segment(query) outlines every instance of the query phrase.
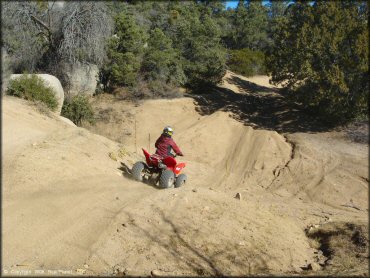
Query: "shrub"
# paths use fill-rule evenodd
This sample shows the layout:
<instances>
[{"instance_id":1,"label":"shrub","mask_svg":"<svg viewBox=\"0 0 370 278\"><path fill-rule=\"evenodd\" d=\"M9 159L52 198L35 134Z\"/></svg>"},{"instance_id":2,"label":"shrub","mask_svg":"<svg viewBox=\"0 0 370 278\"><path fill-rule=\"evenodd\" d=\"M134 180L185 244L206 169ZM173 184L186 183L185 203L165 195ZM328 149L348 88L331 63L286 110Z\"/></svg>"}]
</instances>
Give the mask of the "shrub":
<instances>
[{"instance_id":1,"label":"shrub","mask_svg":"<svg viewBox=\"0 0 370 278\"><path fill-rule=\"evenodd\" d=\"M112 93L118 100L122 100L135 101L145 99L151 99L164 98L169 99L181 97L182 95L178 86L173 85L175 84L165 82L162 80L152 80L148 81L144 80L139 80L135 86L127 87L118 87L114 89Z\"/></svg>"},{"instance_id":2,"label":"shrub","mask_svg":"<svg viewBox=\"0 0 370 278\"><path fill-rule=\"evenodd\" d=\"M85 121L90 122L88 123L94 124L94 113L91 105L87 97L83 95L78 95L74 96L69 99L65 99L62 109L62 116L68 118L77 125L81 126L82 122Z\"/></svg>"},{"instance_id":3,"label":"shrub","mask_svg":"<svg viewBox=\"0 0 370 278\"><path fill-rule=\"evenodd\" d=\"M149 82L148 81L148 86L149 90L153 93L154 97L165 98L176 98L181 96L177 87L169 83L164 82L160 80L154 80Z\"/></svg>"},{"instance_id":4,"label":"shrub","mask_svg":"<svg viewBox=\"0 0 370 278\"><path fill-rule=\"evenodd\" d=\"M139 80L136 86L127 87L127 90L126 99L134 101L141 99L149 99L154 98L154 96L153 92L149 89L148 84L149 83L143 80Z\"/></svg>"},{"instance_id":5,"label":"shrub","mask_svg":"<svg viewBox=\"0 0 370 278\"><path fill-rule=\"evenodd\" d=\"M25 74L20 77L9 81L7 89L7 94L18 97L35 102L39 101L46 104L47 107L52 110L55 111L58 105L58 103L54 93L53 89L46 85L44 81L39 77L33 74L29 75Z\"/></svg>"},{"instance_id":6,"label":"shrub","mask_svg":"<svg viewBox=\"0 0 370 278\"><path fill-rule=\"evenodd\" d=\"M245 48L238 50L230 50L230 58L228 64L231 70L236 73L241 74L245 76L250 76L262 74L266 74L265 57L264 53L260 51L256 51Z\"/></svg>"}]
</instances>

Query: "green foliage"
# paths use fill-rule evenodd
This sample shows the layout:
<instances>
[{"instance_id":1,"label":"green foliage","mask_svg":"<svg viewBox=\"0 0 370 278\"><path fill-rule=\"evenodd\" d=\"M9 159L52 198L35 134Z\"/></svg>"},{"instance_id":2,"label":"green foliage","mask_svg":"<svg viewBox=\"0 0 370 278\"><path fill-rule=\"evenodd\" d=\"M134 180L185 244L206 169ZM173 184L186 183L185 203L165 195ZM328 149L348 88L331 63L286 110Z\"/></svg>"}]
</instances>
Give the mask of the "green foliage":
<instances>
[{"instance_id":1,"label":"green foliage","mask_svg":"<svg viewBox=\"0 0 370 278\"><path fill-rule=\"evenodd\" d=\"M362 15L364 11L360 8L361 2L316 2L314 6L310 6L307 2L300 1L288 8L288 17L280 20L278 29L274 36L275 45L270 52L269 65L271 69L273 82L277 84L284 83L290 91L294 93L295 98L307 107L324 115L330 120L341 121L346 121L368 110L368 44L367 17Z\"/></svg>"},{"instance_id":2,"label":"green foliage","mask_svg":"<svg viewBox=\"0 0 370 278\"><path fill-rule=\"evenodd\" d=\"M39 101L43 103L50 109L54 111L57 108L58 104L55 94L51 88L45 84L44 80L37 76L33 74L29 75L25 74L18 78L10 80L7 89L7 94L18 97L35 102Z\"/></svg>"},{"instance_id":3,"label":"green foliage","mask_svg":"<svg viewBox=\"0 0 370 278\"><path fill-rule=\"evenodd\" d=\"M95 122L94 119L94 114L93 109L91 105L87 96L81 95L77 95L75 96L74 96L69 99L65 99L62 109L62 111L61 115L69 119L74 123L79 126L83 123L81 122L86 121L92 124Z\"/></svg>"},{"instance_id":4,"label":"green foliage","mask_svg":"<svg viewBox=\"0 0 370 278\"><path fill-rule=\"evenodd\" d=\"M220 42L220 29L214 20L209 15L198 15L194 12L186 14L178 20L176 26L178 34L175 39L175 44L181 52L183 59L184 67L184 71L187 78L187 86L193 88L197 88L215 85L221 80L226 70L226 51Z\"/></svg>"},{"instance_id":5,"label":"green foliage","mask_svg":"<svg viewBox=\"0 0 370 278\"><path fill-rule=\"evenodd\" d=\"M269 14L268 27L268 43L267 48L269 48L273 47L273 42L272 38L276 32L278 32L279 25L279 21L283 20L285 16L285 13L287 9L289 1L271 1L268 7Z\"/></svg>"},{"instance_id":6,"label":"green foliage","mask_svg":"<svg viewBox=\"0 0 370 278\"><path fill-rule=\"evenodd\" d=\"M269 5L269 9L270 17L272 20L282 17L283 17L289 2L290 1L271 1Z\"/></svg>"},{"instance_id":7,"label":"green foliage","mask_svg":"<svg viewBox=\"0 0 370 278\"><path fill-rule=\"evenodd\" d=\"M157 28L151 31L147 49L143 60L142 69L145 75L146 79L151 80L160 80L166 83L171 83L175 85L183 85L185 82L185 76L182 67L182 63L181 58L178 52L172 46L172 40L165 35L161 29Z\"/></svg>"},{"instance_id":8,"label":"green foliage","mask_svg":"<svg viewBox=\"0 0 370 278\"><path fill-rule=\"evenodd\" d=\"M110 81L112 87L117 86L134 86L137 82L138 75L141 65L142 56L144 51L144 47L146 39L146 35L143 29L137 25L133 17L123 12L115 17L115 34L109 41L107 54L109 62L103 69L102 71L106 81Z\"/></svg>"},{"instance_id":9,"label":"green foliage","mask_svg":"<svg viewBox=\"0 0 370 278\"><path fill-rule=\"evenodd\" d=\"M228 62L229 67L232 71L245 76L249 76L266 74L265 57L264 53L260 51L255 51L245 48L246 49L234 50L230 50L230 58Z\"/></svg>"},{"instance_id":10,"label":"green foliage","mask_svg":"<svg viewBox=\"0 0 370 278\"><path fill-rule=\"evenodd\" d=\"M262 1L251 1L246 4L245 5L244 1L239 1L238 5L234 13L233 12L229 18L229 21L232 26L230 29L230 33L226 38L228 42L226 43L233 49L238 49L247 48L255 50L261 50L265 48L268 44L268 11L266 7L262 5Z\"/></svg>"},{"instance_id":11,"label":"green foliage","mask_svg":"<svg viewBox=\"0 0 370 278\"><path fill-rule=\"evenodd\" d=\"M213 15L221 12L219 3L209 4L190 2L142 2L138 1L130 4L119 5L124 12L116 16L115 36L109 41L108 56L111 62L102 69L100 79L104 85L103 80L107 85L108 81L111 87L128 86L132 92L137 92L136 86L141 87L144 91L155 90L150 93L137 94L142 95L168 95L158 88L174 87L183 85L195 88L205 86L214 85L220 81L225 72L226 64L226 52L220 42L221 34L219 26ZM143 82L149 83L144 86ZM160 81L163 85L159 86Z\"/></svg>"}]
</instances>

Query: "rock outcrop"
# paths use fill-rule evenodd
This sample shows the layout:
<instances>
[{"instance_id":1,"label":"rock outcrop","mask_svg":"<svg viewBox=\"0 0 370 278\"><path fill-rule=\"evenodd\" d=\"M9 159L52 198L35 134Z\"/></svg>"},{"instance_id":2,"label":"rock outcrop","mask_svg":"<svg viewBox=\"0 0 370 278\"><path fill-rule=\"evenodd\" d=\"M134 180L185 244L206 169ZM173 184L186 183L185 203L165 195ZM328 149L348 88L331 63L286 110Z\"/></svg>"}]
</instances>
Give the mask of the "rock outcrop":
<instances>
[{"instance_id":1,"label":"rock outcrop","mask_svg":"<svg viewBox=\"0 0 370 278\"><path fill-rule=\"evenodd\" d=\"M92 64L75 64L72 68L67 71L69 82L69 88L68 93L71 95L83 94L91 96L94 94L97 86L97 82L99 70L97 66Z\"/></svg>"}]
</instances>

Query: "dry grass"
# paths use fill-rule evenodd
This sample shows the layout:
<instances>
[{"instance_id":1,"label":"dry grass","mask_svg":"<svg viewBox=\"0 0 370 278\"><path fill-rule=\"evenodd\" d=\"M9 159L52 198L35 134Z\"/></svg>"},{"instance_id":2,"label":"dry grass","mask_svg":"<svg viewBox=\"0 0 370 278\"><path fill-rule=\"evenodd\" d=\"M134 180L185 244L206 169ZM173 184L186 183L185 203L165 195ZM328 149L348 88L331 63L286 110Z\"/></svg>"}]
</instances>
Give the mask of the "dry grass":
<instances>
[{"instance_id":1,"label":"dry grass","mask_svg":"<svg viewBox=\"0 0 370 278\"><path fill-rule=\"evenodd\" d=\"M42 102L38 101L32 103L34 106L40 113L49 117L52 117L52 113L48 107L47 106L47 105Z\"/></svg>"},{"instance_id":2,"label":"dry grass","mask_svg":"<svg viewBox=\"0 0 370 278\"><path fill-rule=\"evenodd\" d=\"M327 258L323 272L326 273L344 273L360 275L368 275L368 254L369 248L368 225L365 223L356 223L335 222L331 223L328 223L317 228L308 230L307 234L311 241L311 246L315 248L320 249Z\"/></svg>"}]
</instances>

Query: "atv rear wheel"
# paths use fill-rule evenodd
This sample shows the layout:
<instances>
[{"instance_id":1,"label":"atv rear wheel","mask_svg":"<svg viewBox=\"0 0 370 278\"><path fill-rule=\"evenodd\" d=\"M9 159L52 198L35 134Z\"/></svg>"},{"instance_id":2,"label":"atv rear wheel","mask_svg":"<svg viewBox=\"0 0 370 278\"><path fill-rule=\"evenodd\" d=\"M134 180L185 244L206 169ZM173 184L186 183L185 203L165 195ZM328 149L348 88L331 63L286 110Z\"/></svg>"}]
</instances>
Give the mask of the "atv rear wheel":
<instances>
[{"instance_id":1,"label":"atv rear wheel","mask_svg":"<svg viewBox=\"0 0 370 278\"><path fill-rule=\"evenodd\" d=\"M144 172L145 168L145 164L142 162L136 162L133 166L132 171L132 175L135 180L139 181L143 181Z\"/></svg>"},{"instance_id":2,"label":"atv rear wheel","mask_svg":"<svg viewBox=\"0 0 370 278\"><path fill-rule=\"evenodd\" d=\"M184 174L180 174L176 179L175 184L175 188L182 187L180 186L184 185L187 179L187 176Z\"/></svg>"},{"instance_id":3,"label":"atv rear wheel","mask_svg":"<svg viewBox=\"0 0 370 278\"><path fill-rule=\"evenodd\" d=\"M174 173L170 170L167 169L163 171L160 177L159 184L160 187L163 188L169 188L173 187L175 179L175 177Z\"/></svg>"}]
</instances>

